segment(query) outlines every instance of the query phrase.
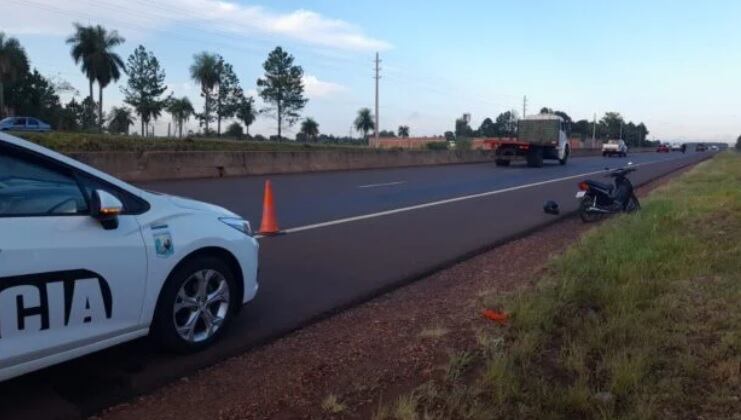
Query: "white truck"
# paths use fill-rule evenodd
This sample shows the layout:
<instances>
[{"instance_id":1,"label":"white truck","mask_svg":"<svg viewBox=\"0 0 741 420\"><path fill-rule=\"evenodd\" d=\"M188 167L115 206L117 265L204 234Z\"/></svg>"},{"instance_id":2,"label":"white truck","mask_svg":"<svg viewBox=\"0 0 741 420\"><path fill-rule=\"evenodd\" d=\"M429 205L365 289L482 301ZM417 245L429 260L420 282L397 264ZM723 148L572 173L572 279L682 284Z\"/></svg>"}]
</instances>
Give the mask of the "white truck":
<instances>
[{"instance_id":1,"label":"white truck","mask_svg":"<svg viewBox=\"0 0 741 420\"><path fill-rule=\"evenodd\" d=\"M623 157L627 157L628 148L624 140L618 139L614 140L609 140L603 144L602 151L603 157L614 156Z\"/></svg>"},{"instance_id":2,"label":"white truck","mask_svg":"<svg viewBox=\"0 0 741 420\"><path fill-rule=\"evenodd\" d=\"M517 140L485 140L490 149L495 149L495 161L498 166L508 166L512 160L525 159L529 167L542 167L544 159L558 160L561 165L565 165L570 155L570 148L567 135L568 125L561 117L551 114L538 114L540 115L529 116L518 121L518 133Z\"/></svg>"}]
</instances>

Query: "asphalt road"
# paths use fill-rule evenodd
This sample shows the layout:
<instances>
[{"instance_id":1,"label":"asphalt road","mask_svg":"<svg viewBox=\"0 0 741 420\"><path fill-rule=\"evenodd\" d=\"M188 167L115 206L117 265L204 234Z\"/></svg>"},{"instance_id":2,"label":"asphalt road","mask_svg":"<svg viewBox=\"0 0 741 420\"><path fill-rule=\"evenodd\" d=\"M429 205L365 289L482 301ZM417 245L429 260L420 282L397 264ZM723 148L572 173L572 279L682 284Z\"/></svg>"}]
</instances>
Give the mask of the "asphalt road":
<instances>
[{"instance_id":1,"label":"asphalt road","mask_svg":"<svg viewBox=\"0 0 741 420\"><path fill-rule=\"evenodd\" d=\"M0 418L72 418L91 414L111 404L149 390L208 365L285 334L315 320L379 294L555 220L541 211L544 200L557 200L565 214L576 209L576 183L587 177L600 179L596 172L632 161L640 169L630 176L637 185L708 157L710 153L664 154L644 153L622 158L585 157L572 159L566 167L553 164L537 169L518 165L498 169L494 163L272 176L279 222L288 234L261 239L261 288L255 301L245 307L226 337L217 346L199 354L179 357L158 352L147 340L136 341L30 375L0 384ZM143 188L209 201L225 207L259 224L265 176L144 183Z\"/></svg>"}]
</instances>

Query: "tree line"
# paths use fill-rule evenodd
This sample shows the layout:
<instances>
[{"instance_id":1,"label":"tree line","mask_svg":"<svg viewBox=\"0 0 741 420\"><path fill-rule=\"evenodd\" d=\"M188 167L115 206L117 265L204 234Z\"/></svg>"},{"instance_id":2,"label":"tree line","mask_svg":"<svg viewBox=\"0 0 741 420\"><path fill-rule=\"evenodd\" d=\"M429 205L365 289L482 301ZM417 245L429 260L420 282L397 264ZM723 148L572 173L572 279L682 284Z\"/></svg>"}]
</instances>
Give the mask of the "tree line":
<instances>
[{"instance_id":1,"label":"tree line","mask_svg":"<svg viewBox=\"0 0 741 420\"><path fill-rule=\"evenodd\" d=\"M88 80L88 95L78 102L75 94L67 104L61 105L59 93L77 91L67 83L54 81L41 75L37 69L31 69L27 54L17 39L0 32L0 117L11 115L30 115L40 118L60 130L107 130L113 133L128 133L136 115L140 123L141 136L148 135L148 126L165 112L171 115L177 135L181 137L184 124L192 117L197 119L205 134L222 135L222 121L236 119L240 123L234 123L226 130L230 132L248 133L249 127L260 114L277 120L277 138L282 138L284 129L297 123L308 100L304 93L303 68L293 63L295 58L279 46L272 50L263 64L264 75L256 80L257 91L265 106L257 110L254 97L247 96L233 67L220 55L205 51L194 55L190 70L191 79L200 86L200 94L204 101L203 109L197 113L188 97L174 97L165 83L166 74L154 53L140 44L125 61L114 50L126 42L115 30L110 31L99 25L86 26L74 24L72 34L66 39L71 57ZM118 81L124 74L128 77L125 85L121 86L125 105L111 108L107 115L103 111L104 91L109 85ZM310 139L319 136L319 124L307 117L301 124L301 134ZM98 89L96 99L94 90L96 84Z\"/></svg>"},{"instance_id":2,"label":"tree line","mask_svg":"<svg viewBox=\"0 0 741 420\"><path fill-rule=\"evenodd\" d=\"M550 114L560 116L567 124L569 138L575 137L585 141L594 135L595 139L602 141L621 138L625 140L628 145L635 146L644 146L654 144L647 140L648 130L643 122L636 124L631 121L627 122L619 112L607 112L596 124L585 119L574 121L566 112L545 107L540 110L540 114ZM510 110L499 114L494 121L487 116L476 130L470 126L470 117L467 113L456 119L454 131L446 131L443 136L449 141L478 137L517 137L517 122L519 117L517 111Z\"/></svg>"}]
</instances>

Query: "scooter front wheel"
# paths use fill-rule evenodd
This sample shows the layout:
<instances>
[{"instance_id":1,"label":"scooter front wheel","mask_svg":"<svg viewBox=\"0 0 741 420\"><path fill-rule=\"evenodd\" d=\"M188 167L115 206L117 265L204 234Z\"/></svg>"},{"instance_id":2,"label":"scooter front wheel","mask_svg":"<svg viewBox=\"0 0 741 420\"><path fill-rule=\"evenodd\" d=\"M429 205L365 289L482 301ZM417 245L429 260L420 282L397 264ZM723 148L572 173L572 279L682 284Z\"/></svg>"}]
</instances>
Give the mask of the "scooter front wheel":
<instances>
[{"instance_id":1,"label":"scooter front wheel","mask_svg":"<svg viewBox=\"0 0 741 420\"><path fill-rule=\"evenodd\" d=\"M640 203L635 195L632 195L628 200L625 205L625 212L628 213L632 213L637 211L641 209Z\"/></svg>"}]
</instances>

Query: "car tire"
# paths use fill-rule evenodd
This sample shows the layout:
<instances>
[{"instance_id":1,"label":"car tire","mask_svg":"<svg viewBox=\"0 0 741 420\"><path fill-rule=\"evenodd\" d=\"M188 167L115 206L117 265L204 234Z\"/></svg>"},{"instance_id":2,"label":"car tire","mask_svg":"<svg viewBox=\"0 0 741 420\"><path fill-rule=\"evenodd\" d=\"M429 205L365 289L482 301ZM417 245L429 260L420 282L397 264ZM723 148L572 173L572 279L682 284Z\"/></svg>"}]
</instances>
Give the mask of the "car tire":
<instances>
[{"instance_id":1,"label":"car tire","mask_svg":"<svg viewBox=\"0 0 741 420\"><path fill-rule=\"evenodd\" d=\"M151 337L164 348L179 353L190 353L205 349L218 339L227 328L236 311L238 297L235 277L228 265L220 259L210 256L203 256L187 260L181 264L171 273L160 294L151 328Z\"/></svg>"}]
</instances>

